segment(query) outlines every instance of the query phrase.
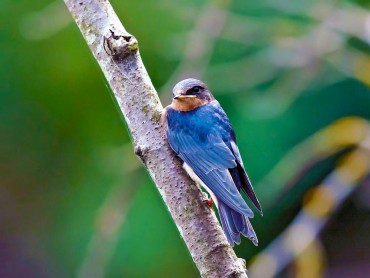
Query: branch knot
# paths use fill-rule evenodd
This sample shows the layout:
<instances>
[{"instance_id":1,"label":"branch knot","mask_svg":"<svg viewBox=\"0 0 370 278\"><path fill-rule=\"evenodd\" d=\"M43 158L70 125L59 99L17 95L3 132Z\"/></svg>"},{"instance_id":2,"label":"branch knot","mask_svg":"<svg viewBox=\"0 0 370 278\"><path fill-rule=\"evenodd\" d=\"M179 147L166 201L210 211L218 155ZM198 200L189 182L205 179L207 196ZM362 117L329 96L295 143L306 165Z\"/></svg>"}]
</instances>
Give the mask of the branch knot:
<instances>
[{"instance_id":1,"label":"branch knot","mask_svg":"<svg viewBox=\"0 0 370 278\"><path fill-rule=\"evenodd\" d=\"M148 153L148 149L149 148L138 145L136 145L134 149L135 154L137 155L144 165L146 165L146 160Z\"/></svg>"},{"instance_id":2,"label":"branch knot","mask_svg":"<svg viewBox=\"0 0 370 278\"><path fill-rule=\"evenodd\" d=\"M121 61L122 60L131 54L136 53L138 49L138 43L135 37L128 33L122 34L123 35L117 34L111 29L109 29L110 33L111 33L109 37L104 36L104 40L103 42L104 48L107 54L117 61Z\"/></svg>"}]
</instances>

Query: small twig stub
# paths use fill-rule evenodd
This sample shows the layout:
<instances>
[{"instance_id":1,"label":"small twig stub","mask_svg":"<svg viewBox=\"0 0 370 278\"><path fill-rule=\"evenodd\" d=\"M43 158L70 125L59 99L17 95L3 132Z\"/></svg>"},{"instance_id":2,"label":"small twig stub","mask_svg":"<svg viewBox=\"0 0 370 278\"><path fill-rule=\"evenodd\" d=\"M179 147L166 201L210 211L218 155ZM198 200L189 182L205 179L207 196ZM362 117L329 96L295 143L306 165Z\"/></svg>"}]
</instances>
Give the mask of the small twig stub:
<instances>
[{"instance_id":1,"label":"small twig stub","mask_svg":"<svg viewBox=\"0 0 370 278\"><path fill-rule=\"evenodd\" d=\"M112 57L114 60L118 61L122 61L124 58L133 53L136 53L138 49L138 43L135 37L130 34L118 35L111 29L108 30L112 33L109 37L104 37L104 41L103 42L104 48L108 55Z\"/></svg>"}]
</instances>

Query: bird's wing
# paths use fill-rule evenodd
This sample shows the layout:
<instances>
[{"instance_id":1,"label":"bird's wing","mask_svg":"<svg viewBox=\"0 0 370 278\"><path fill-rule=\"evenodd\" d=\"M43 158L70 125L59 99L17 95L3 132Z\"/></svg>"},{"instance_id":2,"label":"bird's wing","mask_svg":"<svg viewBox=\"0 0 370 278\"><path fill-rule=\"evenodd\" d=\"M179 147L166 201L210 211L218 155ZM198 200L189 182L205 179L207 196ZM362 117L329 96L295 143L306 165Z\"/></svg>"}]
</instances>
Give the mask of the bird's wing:
<instances>
[{"instance_id":1,"label":"bird's wing","mask_svg":"<svg viewBox=\"0 0 370 278\"><path fill-rule=\"evenodd\" d=\"M237 167L236 169L233 169L233 171L236 171L238 176L240 180L240 185L243 190L248 197L252 202L257 209L262 213L262 209L260 204L255 193L249 178L244 168L244 167L240 153L237 145L234 139L233 138L230 142L230 146L233 153L236 159Z\"/></svg>"},{"instance_id":2,"label":"bird's wing","mask_svg":"<svg viewBox=\"0 0 370 278\"><path fill-rule=\"evenodd\" d=\"M213 133L206 136L203 140L198 140L201 136L196 129L189 132L189 129L178 127L173 129L167 128L167 134L168 140L172 148L184 162L186 162L211 191L227 205L234 210L249 217L253 217L253 213L244 201L233 181L228 169L237 167L236 159L233 153L219 135Z\"/></svg>"}]
</instances>

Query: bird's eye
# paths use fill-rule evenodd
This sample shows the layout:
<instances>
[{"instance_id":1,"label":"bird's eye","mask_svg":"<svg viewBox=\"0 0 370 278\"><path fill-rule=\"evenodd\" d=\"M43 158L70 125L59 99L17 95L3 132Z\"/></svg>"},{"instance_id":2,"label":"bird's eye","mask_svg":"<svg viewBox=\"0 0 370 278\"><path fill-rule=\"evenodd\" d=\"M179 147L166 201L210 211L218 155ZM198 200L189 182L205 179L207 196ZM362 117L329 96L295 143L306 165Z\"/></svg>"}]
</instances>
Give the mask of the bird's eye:
<instances>
[{"instance_id":1,"label":"bird's eye","mask_svg":"<svg viewBox=\"0 0 370 278\"><path fill-rule=\"evenodd\" d=\"M198 93L200 91L200 87L197 86L192 89L192 90L194 93Z\"/></svg>"},{"instance_id":2,"label":"bird's eye","mask_svg":"<svg viewBox=\"0 0 370 278\"><path fill-rule=\"evenodd\" d=\"M188 90L187 90L186 94L189 95L194 95L200 93L203 88L199 86L195 86L193 87Z\"/></svg>"}]
</instances>

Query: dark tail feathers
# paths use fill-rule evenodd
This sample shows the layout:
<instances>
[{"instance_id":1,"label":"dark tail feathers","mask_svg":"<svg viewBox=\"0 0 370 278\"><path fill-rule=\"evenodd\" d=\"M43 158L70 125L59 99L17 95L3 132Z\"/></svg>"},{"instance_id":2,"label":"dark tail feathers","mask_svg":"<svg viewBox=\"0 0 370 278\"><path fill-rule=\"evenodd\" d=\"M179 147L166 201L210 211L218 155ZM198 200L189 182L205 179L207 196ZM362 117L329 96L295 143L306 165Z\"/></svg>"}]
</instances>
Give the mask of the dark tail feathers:
<instances>
[{"instance_id":1,"label":"dark tail feathers","mask_svg":"<svg viewBox=\"0 0 370 278\"><path fill-rule=\"evenodd\" d=\"M233 210L226 205L222 202L218 200L218 204L219 214L223 230L231 246L234 246L234 243L241 244L240 233L252 241L254 245L258 246L258 240L256 235L250 222L248 217L241 214Z\"/></svg>"},{"instance_id":2,"label":"dark tail feathers","mask_svg":"<svg viewBox=\"0 0 370 278\"><path fill-rule=\"evenodd\" d=\"M249 178L247 174L242 165L238 162L237 163L237 167L229 170L235 184L240 191L241 188L245 192L248 197L252 202L255 207L259 210L261 214L263 214L261 206L256 196Z\"/></svg>"}]
</instances>

